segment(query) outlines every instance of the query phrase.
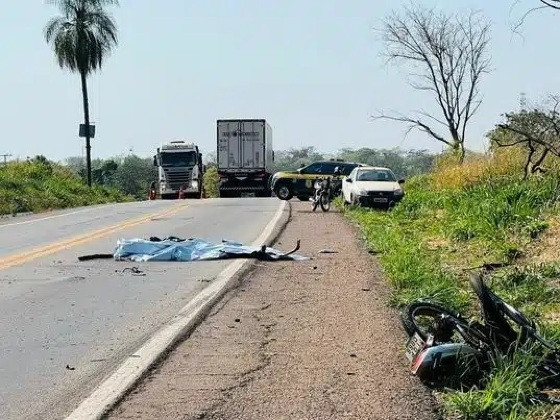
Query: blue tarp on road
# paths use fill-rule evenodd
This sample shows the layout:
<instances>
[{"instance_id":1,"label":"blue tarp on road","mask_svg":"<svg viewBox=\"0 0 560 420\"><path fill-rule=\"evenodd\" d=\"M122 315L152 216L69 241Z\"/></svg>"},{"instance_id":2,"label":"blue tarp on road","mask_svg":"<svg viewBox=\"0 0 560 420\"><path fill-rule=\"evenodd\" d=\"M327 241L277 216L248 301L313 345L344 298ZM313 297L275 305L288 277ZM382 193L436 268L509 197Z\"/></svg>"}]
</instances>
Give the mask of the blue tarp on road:
<instances>
[{"instance_id":1,"label":"blue tarp on road","mask_svg":"<svg viewBox=\"0 0 560 420\"><path fill-rule=\"evenodd\" d=\"M115 260L123 260L139 262L154 261L170 261L187 262L205 260L211 260L235 258L255 258L265 260L308 260L309 258L293 254L299 247L299 242L295 250L289 253L285 253L268 247L250 247L234 241L224 241L220 244L212 243L202 239L193 238L184 240L171 239L157 240L131 239L118 241L114 256Z\"/></svg>"}]
</instances>

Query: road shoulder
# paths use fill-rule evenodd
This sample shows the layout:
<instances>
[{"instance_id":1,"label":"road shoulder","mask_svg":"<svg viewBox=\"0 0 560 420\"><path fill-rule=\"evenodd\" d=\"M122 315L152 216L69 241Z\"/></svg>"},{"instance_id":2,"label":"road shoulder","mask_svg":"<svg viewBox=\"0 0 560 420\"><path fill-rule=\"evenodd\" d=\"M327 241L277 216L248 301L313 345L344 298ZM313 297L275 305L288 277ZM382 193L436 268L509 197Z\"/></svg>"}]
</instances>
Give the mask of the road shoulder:
<instances>
[{"instance_id":1,"label":"road shoulder","mask_svg":"<svg viewBox=\"0 0 560 420\"><path fill-rule=\"evenodd\" d=\"M301 254L314 257L312 261L257 263L245 277L241 286L228 293L206 320L157 367L140 384L108 417L116 419L259 419L328 418L393 419L430 419L438 417L430 393L408 374L403 350L405 337L399 324L397 312L388 307L387 287L373 258L360 246L356 230L338 213L311 213L309 203L294 203L291 221L278 240L277 248L290 249L298 238L302 240ZM318 253L329 248L337 253Z\"/></svg>"}]
</instances>

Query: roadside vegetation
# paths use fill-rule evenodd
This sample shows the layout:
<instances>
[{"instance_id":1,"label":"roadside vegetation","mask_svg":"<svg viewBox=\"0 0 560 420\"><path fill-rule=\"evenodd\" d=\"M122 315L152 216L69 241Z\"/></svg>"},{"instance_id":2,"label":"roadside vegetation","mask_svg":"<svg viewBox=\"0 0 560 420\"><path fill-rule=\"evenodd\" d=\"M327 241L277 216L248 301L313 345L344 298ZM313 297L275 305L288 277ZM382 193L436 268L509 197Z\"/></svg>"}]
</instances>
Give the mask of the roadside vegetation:
<instances>
[{"instance_id":1,"label":"roadside vegetation","mask_svg":"<svg viewBox=\"0 0 560 420\"><path fill-rule=\"evenodd\" d=\"M395 121L422 132L448 149L436 158L431 172L407 179L404 199L393 211L381 212L354 208L346 209L347 216L359 225L370 248L376 252L392 287L391 303L398 308L418 298L430 298L468 315L477 316L477 303L468 283L469 271L492 263L503 267L493 272L488 280L490 287L506 300L532 317L548 339L560 344L560 181L560 98L551 94L542 104L530 106L522 96L521 110L505 114L503 119L488 135L491 150L485 154L468 152L468 133L472 119L482 102L482 82L491 69L491 24L482 14L463 11L451 13L412 4L387 16L379 32L384 43L384 55L406 72L412 89L434 103L433 107L415 112L404 109L395 113L378 112L375 119ZM535 362L532 355L514 355L497 361L482 388L442 394L444 410L450 418L477 419L550 419L560 415L560 408L531 405L529 398L536 389ZM514 27L519 32L527 15L542 9L558 9L560 5L557 1L535 0L535 7L524 14Z\"/></svg>"},{"instance_id":2,"label":"roadside vegetation","mask_svg":"<svg viewBox=\"0 0 560 420\"><path fill-rule=\"evenodd\" d=\"M153 160L149 158L144 158L134 155L129 155L124 157L114 157L106 159L96 159L92 161L92 175L93 185L102 186L118 190L123 194L129 195L133 196L136 200L142 200L147 199L150 183L157 180L157 168L153 166ZM74 157L66 159L65 166L69 169L85 183L87 182L87 170L82 158L78 157Z\"/></svg>"},{"instance_id":3,"label":"roadside vegetation","mask_svg":"<svg viewBox=\"0 0 560 420\"><path fill-rule=\"evenodd\" d=\"M0 165L0 215L6 215L24 212L37 212L56 209L106 203L127 201L131 198L115 189L98 186L90 188L78 177L67 168L48 161L43 157L38 157L31 161Z\"/></svg>"},{"instance_id":4,"label":"roadside vegetation","mask_svg":"<svg viewBox=\"0 0 560 420\"><path fill-rule=\"evenodd\" d=\"M147 200L149 185L157 179L157 170L151 158L144 158L131 154L131 155L92 160L92 169L91 173L93 188L91 193L87 194L87 166L82 157L71 157L59 164L49 161L44 156L39 156L29 162L12 162L5 166L0 166L0 214L7 214L31 211L36 212L50 209L72 207L99 203L108 201L137 200ZM365 148L355 149L344 149L331 155L318 152L312 146L278 152L274 170L293 170L319 160L335 158L375 165L390 166L401 177L427 172L433 165L435 155L424 150L376 149ZM206 198L218 197L218 179L216 163L209 159L203 181ZM57 185L46 190L42 186L46 182ZM37 177L41 178L38 184Z\"/></svg>"},{"instance_id":5,"label":"roadside vegetation","mask_svg":"<svg viewBox=\"0 0 560 420\"><path fill-rule=\"evenodd\" d=\"M393 288L392 304L399 308L417 298L432 298L466 314L477 315L476 301L468 283L468 270L486 263L506 263L506 267L495 272L488 283L499 295L534 318L549 337L560 342L560 257L547 241L559 234L560 172L554 161L549 161L551 168L545 173L526 178L524 174L526 150L521 148L498 149L490 155L468 155L464 163L460 164L454 154L441 156L431 173L414 177L407 181L405 198L393 211L387 212L349 209L346 214L360 226L370 248L376 252ZM534 389L534 363L517 356L512 360L504 360L496 366L484 389L445 395L444 400L449 414L459 414L468 419L492 418L529 419L538 412L550 414L529 404L528 397Z\"/></svg>"},{"instance_id":6,"label":"roadside vegetation","mask_svg":"<svg viewBox=\"0 0 560 420\"><path fill-rule=\"evenodd\" d=\"M204 198L215 198L219 196L219 180L217 168L216 166L207 167L207 171L204 173L203 178Z\"/></svg>"},{"instance_id":7,"label":"roadside vegetation","mask_svg":"<svg viewBox=\"0 0 560 420\"><path fill-rule=\"evenodd\" d=\"M312 147L303 147L277 151L273 171L292 171L317 161L333 159L341 159L345 161L361 163L376 166L390 166L398 177L405 177L428 172L433 165L436 155L425 150L380 149L366 148L360 148L356 149L346 148L331 154L321 152ZM218 197L218 187L219 179L214 155L211 156L207 163L207 171L204 176L205 198Z\"/></svg>"}]
</instances>

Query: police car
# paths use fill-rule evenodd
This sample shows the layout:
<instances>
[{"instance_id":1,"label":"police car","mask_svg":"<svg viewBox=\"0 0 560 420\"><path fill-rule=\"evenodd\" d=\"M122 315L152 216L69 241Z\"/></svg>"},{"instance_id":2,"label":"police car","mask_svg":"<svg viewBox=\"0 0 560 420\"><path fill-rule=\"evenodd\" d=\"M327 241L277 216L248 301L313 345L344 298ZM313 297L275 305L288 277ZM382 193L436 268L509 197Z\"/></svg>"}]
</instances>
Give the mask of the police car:
<instances>
[{"instance_id":1,"label":"police car","mask_svg":"<svg viewBox=\"0 0 560 420\"><path fill-rule=\"evenodd\" d=\"M315 162L296 171L276 172L271 179L271 189L278 198L282 200L289 200L295 196L302 201L306 201L313 195L314 189L314 181L321 177L330 176L334 176L335 168L339 168L342 177L348 176L354 168L365 165L340 161L333 160L325 161Z\"/></svg>"}]
</instances>

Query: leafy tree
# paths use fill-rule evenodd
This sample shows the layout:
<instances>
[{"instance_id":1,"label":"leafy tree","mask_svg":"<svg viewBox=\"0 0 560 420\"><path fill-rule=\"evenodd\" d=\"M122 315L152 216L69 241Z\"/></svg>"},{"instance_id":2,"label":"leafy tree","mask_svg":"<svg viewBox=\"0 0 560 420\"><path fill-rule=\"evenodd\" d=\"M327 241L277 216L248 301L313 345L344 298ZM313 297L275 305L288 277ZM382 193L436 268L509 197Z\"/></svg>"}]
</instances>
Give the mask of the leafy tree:
<instances>
[{"instance_id":1,"label":"leafy tree","mask_svg":"<svg viewBox=\"0 0 560 420\"><path fill-rule=\"evenodd\" d=\"M70 157L64 160L64 165L74 174L81 178L84 182L87 180L86 167L85 169L84 158L76 156L74 157Z\"/></svg>"},{"instance_id":2,"label":"leafy tree","mask_svg":"<svg viewBox=\"0 0 560 420\"><path fill-rule=\"evenodd\" d=\"M216 166L217 164L217 159L216 152L210 152L205 154L204 153L203 159L206 165L209 166Z\"/></svg>"},{"instance_id":3,"label":"leafy tree","mask_svg":"<svg viewBox=\"0 0 560 420\"><path fill-rule=\"evenodd\" d=\"M149 187L152 182L157 180L157 168L153 166L153 161L149 158L141 158L135 155L131 155L124 158L114 173L114 185L117 189L125 194L129 194L134 196L138 199L143 199L146 197Z\"/></svg>"},{"instance_id":4,"label":"leafy tree","mask_svg":"<svg viewBox=\"0 0 560 420\"><path fill-rule=\"evenodd\" d=\"M314 147L307 146L309 147L296 148L292 148L286 151L279 151L275 152L275 170L295 170L316 161L320 161L325 159L324 155L316 151Z\"/></svg>"},{"instance_id":5,"label":"leafy tree","mask_svg":"<svg viewBox=\"0 0 560 420\"><path fill-rule=\"evenodd\" d=\"M382 113L376 117L405 123L409 125L409 130L418 129L458 152L462 162L465 154L465 142L467 126L482 102L479 87L483 75L489 71L490 62L487 53L490 36L490 23L473 12L467 15L447 15L436 10L413 6L406 8L403 14L394 13L386 19L383 31L386 48L386 54L389 60L403 62L411 66L412 87L417 90L431 93L440 111L440 117L420 110L412 115ZM436 127L440 125L447 131L448 135L441 134Z\"/></svg>"},{"instance_id":6,"label":"leafy tree","mask_svg":"<svg viewBox=\"0 0 560 420\"><path fill-rule=\"evenodd\" d=\"M385 166L391 168L398 177L408 177L418 174L428 172L434 163L435 155L425 150L412 150L406 151L399 149L379 149L365 148L355 149L347 148L335 153L334 157L350 162L361 163L374 166ZM297 149L293 148L287 151L276 151L276 170L294 170L300 167L316 161L325 160L325 155L319 152L314 147L305 147Z\"/></svg>"},{"instance_id":7,"label":"leafy tree","mask_svg":"<svg viewBox=\"0 0 560 420\"><path fill-rule=\"evenodd\" d=\"M493 147L518 147L526 152L526 161L524 170L526 179L530 174L537 172L544 172L543 164L549 155L560 157L560 115L558 109L560 105L560 98L552 97L545 105L529 110L505 114L505 122L499 124L488 135Z\"/></svg>"},{"instance_id":8,"label":"leafy tree","mask_svg":"<svg viewBox=\"0 0 560 420\"><path fill-rule=\"evenodd\" d=\"M93 182L98 185L113 186L115 182L114 177L119 165L114 159L109 159L104 161L100 161L95 169L93 169L92 174Z\"/></svg>"},{"instance_id":9,"label":"leafy tree","mask_svg":"<svg viewBox=\"0 0 560 420\"><path fill-rule=\"evenodd\" d=\"M203 174L203 181L204 193L206 198L214 198L219 196L219 178L216 166L207 167L207 171Z\"/></svg>"},{"instance_id":10,"label":"leafy tree","mask_svg":"<svg viewBox=\"0 0 560 420\"><path fill-rule=\"evenodd\" d=\"M388 167L392 169L398 177L404 178L427 172L430 170L434 163L435 155L425 150L414 150L404 151L398 148L392 149L379 149L361 148L356 150L350 149L344 149L339 152L337 157L348 161L370 165Z\"/></svg>"},{"instance_id":11,"label":"leafy tree","mask_svg":"<svg viewBox=\"0 0 560 420\"><path fill-rule=\"evenodd\" d=\"M118 0L49 0L58 7L62 15L51 19L45 27L45 38L48 44L52 45L56 57L61 68L66 68L72 72L76 72L80 74L82 90L84 118L86 127L89 128L90 124L89 105L87 83L87 77L93 72L101 68L106 57L117 44L117 29L114 19L105 11L104 6L118 4ZM91 174L91 134L87 128L86 137L87 182L90 187L92 183Z\"/></svg>"}]
</instances>

